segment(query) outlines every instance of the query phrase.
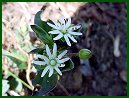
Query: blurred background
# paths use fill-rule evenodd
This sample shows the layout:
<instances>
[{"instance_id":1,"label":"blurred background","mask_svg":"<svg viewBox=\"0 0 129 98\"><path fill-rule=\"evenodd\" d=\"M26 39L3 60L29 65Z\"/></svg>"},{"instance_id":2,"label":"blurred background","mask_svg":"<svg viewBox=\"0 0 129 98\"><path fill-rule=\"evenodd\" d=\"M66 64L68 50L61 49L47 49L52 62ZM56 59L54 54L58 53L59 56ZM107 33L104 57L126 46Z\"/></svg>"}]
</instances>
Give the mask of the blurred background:
<instances>
[{"instance_id":1,"label":"blurred background","mask_svg":"<svg viewBox=\"0 0 129 98\"><path fill-rule=\"evenodd\" d=\"M88 95L88 96L92 95L99 96L111 96L116 95L118 96L123 95L127 95L127 71L126 52L127 42L126 38L127 26L127 3L123 2L120 3L114 2L115 3L91 2L92 3L84 2L37 2L39 3L33 2L3 2L2 5L2 64L3 68L2 73L2 96L31 96L32 91L28 88L32 86L31 82L35 75L35 70L33 66L31 66L31 61L34 55L27 53L37 47L41 47L42 45L35 35L33 31L31 30L30 25L34 24L34 17L37 12L42 9L43 13L41 17L44 21L48 19L59 19L59 17L63 15L67 18L72 16L72 23L77 24L81 24L82 26L81 31L84 35L78 37L78 44L73 45L70 49L72 53L80 51L78 49L86 48L90 49L94 55L88 60L81 60L76 57L72 58L75 65L75 67L73 70L63 73L63 75L58 83L56 88L45 96L54 96L58 95L67 96L83 96Z\"/></svg>"}]
</instances>

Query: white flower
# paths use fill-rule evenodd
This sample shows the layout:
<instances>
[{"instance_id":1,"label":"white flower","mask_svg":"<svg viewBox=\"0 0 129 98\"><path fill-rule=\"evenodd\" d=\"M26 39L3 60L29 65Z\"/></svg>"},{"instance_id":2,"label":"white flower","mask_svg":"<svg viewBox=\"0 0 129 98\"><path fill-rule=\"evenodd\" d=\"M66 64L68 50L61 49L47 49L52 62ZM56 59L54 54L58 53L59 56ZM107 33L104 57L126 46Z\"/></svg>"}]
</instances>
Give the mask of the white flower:
<instances>
[{"instance_id":1,"label":"white flower","mask_svg":"<svg viewBox=\"0 0 129 98\"><path fill-rule=\"evenodd\" d=\"M73 24L71 24L71 18L66 19L63 17L61 17L58 21L52 20L54 24L48 22L46 23L54 29L55 30L53 30L47 33L54 34L59 34L54 38L52 39L54 40L58 40L62 38L63 36L65 40L69 47L70 46L71 46L70 40L68 39L70 39L74 42L76 43L77 42L75 38L74 37L74 36L81 35L83 34L79 32L75 32L74 30L76 30L80 28L82 26L79 25L73 26Z\"/></svg>"},{"instance_id":2,"label":"white flower","mask_svg":"<svg viewBox=\"0 0 129 98\"><path fill-rule=\"evenodd\" d=\"M52 53L51 53L49 48L47 44L46 46L46 50L47 56L42 55L38 54L35 59L38 59L39 58L43 60L44 61L39 61L33 60L32 62L33 64L46 66L41 75L42 78L49 70L49 77L51 77L51 76L54 72L54 68L56 70L59 75L63 75L62 74L59 68L59 67L63 67L66 65L63 63L67 61L71 58L68 57L64 58L64 57L67 52L67 50L66 50L60 54L58 56L57 53L57 46L54 42L54 45Z\"/></svg>"}]
</instances>

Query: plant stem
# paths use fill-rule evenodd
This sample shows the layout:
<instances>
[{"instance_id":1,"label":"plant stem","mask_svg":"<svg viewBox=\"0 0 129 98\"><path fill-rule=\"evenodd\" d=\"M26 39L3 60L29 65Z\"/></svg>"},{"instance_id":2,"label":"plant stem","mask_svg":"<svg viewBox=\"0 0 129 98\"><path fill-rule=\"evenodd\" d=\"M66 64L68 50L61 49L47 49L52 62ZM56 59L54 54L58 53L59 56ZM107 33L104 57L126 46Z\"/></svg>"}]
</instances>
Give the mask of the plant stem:
<instances>
[{"instance_id":1,"label":"plant stem","mask_svg":"<svg viewBox=\"0 0 129 98\"><path fill-rule=\"evenodd\" d=\"M80 55L77 53L69 53L68 56L71 57L78 57Z\"/></svg>"},{"instance_id":2,"label":"plant stem","mask_svg":"<svg viewBox=\"0 0 129 98\"><path fill-rule=\"evenodd\" d=\"M5 67L3 65L2 68L3 69L6 71L12 76L18 80L25 86L31 90L33 91L33 88L29 85L19 78L14 74Z\"/></svg>"}]
</instances>

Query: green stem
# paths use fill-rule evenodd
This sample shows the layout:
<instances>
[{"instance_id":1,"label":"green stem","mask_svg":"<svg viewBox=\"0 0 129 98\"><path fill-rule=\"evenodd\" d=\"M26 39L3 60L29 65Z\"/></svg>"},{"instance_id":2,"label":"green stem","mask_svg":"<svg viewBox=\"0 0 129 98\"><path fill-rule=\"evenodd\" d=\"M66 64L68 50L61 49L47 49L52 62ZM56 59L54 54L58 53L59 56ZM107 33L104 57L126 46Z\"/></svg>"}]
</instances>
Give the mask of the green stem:
<instances>
[{"instance_id":1,"label":"green stem","mask_svg":"<svg viewBox=\"0 0 129 98\"><path fill-rule=\"evenodd\" d=\"M69 52L68 57L78 57L80 55L77 53L70 53Z\"/></svg>"},{"instance_id":2,"label":"green stem","mask_svg":"<svg viewBox=\"0 0 129 98\"><path fill-rule=\"evenodd\" d=\"M3 69L6 71L12 76L18 80L25 86L31 90L33 91L33 88L29 85L19 78L14 74L5 67L3 65L2 68Z\"/></svg>"}]
</instances>

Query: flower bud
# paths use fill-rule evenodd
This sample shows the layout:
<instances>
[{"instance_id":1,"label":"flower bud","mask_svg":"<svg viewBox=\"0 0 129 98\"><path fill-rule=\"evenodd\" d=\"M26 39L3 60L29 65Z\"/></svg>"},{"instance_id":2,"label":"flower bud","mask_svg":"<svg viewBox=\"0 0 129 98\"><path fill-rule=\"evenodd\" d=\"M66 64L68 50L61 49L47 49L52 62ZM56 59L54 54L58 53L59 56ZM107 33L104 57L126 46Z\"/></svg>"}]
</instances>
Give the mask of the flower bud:
<instances>
[{"instance_id":1,"label":"flower bud","mask_svg":"<svg viewBox=\"0 0 129 98\"><path fill-rule=\"evenodd\" d=\"M90 50L86 49L82 49L79 51L79 55L80 59L84 59L84 60L88 59L92 56L92 52Z\"/></svg>"}]
</instances>

